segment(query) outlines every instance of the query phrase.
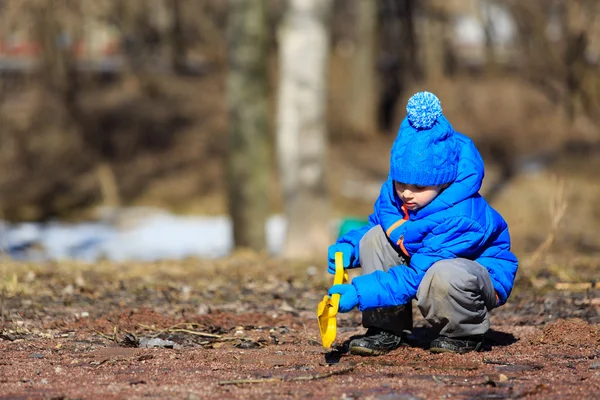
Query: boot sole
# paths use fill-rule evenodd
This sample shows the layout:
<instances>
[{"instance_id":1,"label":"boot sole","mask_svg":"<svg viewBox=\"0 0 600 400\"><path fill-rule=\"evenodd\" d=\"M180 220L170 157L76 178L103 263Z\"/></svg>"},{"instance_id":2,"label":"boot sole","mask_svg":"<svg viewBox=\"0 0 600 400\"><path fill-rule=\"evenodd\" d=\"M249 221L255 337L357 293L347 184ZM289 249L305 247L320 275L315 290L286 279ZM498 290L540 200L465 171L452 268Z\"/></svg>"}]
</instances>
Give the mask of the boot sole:
<instances>
[{"instance_id":1,"label":"boot sole","mask_svg":"<svg viewBox=\"0 0 600 400\"><path fill-rule=\"evenodd\" d=\"M440 354L441 353L463 354L467 353L474 350L460 351L458 351L445 348L431 348L428 350L432 353Z\"/></svg>"},{"instance_id":2,"label":"boot sole","mask_svg":"<svg viewBox=\"0 0 600 400\"><path fill-rule=\"evenodd\" d=\"M355 346L350 348L350 353L354 355L367 356L377 356L386 354L390 351L382 351L370 349L363 347L359 346Z\"/></svg>"},{"instance_id":3,"label":"boot sole","mask_svg":"<svg viewBox=\"0 0 600 400\"><path fill-rule=\"evenodd\" d=\"M471 352L478 352L482 351L482 347L483 346L479 345L477 347L470 349L458 349L458 350L441 347L430 348L429 351L432 353L446 353L461 354L465 354Z\"/></svg>"}]
</instances>

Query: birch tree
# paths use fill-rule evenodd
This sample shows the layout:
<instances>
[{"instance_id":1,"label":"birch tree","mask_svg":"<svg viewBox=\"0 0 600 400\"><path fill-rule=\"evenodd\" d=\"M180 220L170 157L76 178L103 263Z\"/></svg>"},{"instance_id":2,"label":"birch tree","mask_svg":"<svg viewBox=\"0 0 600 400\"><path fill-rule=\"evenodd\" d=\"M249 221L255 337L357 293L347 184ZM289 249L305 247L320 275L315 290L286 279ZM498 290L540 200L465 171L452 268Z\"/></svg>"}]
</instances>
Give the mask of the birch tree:
<instances>
[{"instance_id":1,"label":"birch tree","mask_svg":"<svg viewBox=\"0 0 600 400\"><path fill-rule=\"evenodd\" d=\"M277 112L277 148L280 180L283 192L284 210L288 223L286 240L282 256L290 258L313 258L323 255L331 240L329 229L329 204L325 181L325 163L327 139L326 118L327 86L327 72L329 49L328 19L331 11L332 0L290 0L278 33L279 49L279 78Z\"/></svg>"},{"instance_id":2,"label":"birch tree","mask_svg":"<svg viewBox=\"0 0 600 400\"><path fill-rule=\"evenodd\" d=\"M265 223L269 212L268 193L269 172L268 81L268 47L267 0L230 0L230 11L228 23L228 50L229 72L227 84L227 94L229 121L228 196L230 213L233 223L233 238L236 247L247 247L257 250L265 249Z\"/></svg>"}]
</instances>

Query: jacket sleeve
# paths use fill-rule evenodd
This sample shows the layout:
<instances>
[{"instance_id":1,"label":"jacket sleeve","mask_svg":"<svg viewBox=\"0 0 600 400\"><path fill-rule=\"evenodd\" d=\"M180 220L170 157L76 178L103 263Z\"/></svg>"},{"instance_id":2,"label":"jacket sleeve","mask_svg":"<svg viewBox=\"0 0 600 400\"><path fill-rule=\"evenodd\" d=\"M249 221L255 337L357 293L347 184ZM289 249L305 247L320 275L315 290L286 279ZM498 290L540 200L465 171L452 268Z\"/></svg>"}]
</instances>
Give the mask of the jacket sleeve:
<instances>
[{"instance_id":1,"label":"jacket sleeve","mask_svg":"<svg viewBox=\"0 0 600 400\"><path fill-rule=\"evenodd\" d=\"M514 254L510 251L510 237L507 226L499 236L499 245L493 249L487 249L483 252L478 260L483 264L488 265L488 271L499 299L498 306L505 304L512 290L518 267L518 260Z\"/></svg>"},{"instance_id":2,"label":"jacket sleeve","mask_svg":"<svg viewBox=\"0 0 600 400\"><path fill-rule=\"evenodd\" d=\"M405 304L413 299L426 272L435 262L445 259L450 259L469 256L478 250L485 238L485 233L479 222L463 217L453 217L438 226L424 239L422 247L413 255L409 266L398 266L391 268L388 272L376 271L370 274L356 277L351 281L357 291L360 310Z\"/></svg>"}]
</instances>

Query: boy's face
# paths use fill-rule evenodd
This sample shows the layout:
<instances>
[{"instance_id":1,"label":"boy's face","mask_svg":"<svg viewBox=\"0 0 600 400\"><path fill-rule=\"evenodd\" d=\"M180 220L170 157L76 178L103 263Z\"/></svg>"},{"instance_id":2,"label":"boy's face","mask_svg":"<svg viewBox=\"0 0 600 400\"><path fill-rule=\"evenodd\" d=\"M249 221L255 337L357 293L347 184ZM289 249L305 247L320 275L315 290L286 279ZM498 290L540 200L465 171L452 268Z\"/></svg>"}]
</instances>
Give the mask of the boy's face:
<instances>
[{"instance_id":1,"label":"boy's face","mask_svg":"<svg viewBox=\"0 0 600 400\"><path fill-rule=\"evenodd\" d=\"M449 185L425 186L421 186L409 184L405 184L394 181L395 191L408 210L417 210L423 208L436 198L443 189Z\"/></svg>"}]
</instances>

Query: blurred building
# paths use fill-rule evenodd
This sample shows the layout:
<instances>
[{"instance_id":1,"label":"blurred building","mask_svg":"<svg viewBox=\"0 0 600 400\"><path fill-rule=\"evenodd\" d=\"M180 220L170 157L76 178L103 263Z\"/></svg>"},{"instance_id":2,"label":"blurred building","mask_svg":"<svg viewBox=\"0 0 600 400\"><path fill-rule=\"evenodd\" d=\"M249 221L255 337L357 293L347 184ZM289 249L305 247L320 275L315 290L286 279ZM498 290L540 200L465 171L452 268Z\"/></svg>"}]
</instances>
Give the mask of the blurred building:
<instances>
[{"instance_id":1,"label":"blurred building","mask_svg":"<svg viewBox=\"0 0 600 400\"><path fill-rule=\"evenodd\" d=\"M120 68L121 44L121 38L116 28L104 22L89 20L84 24L82 37L76 40L67 35L56 38L61 44L70 47L72 53L77 61L80 68L107 72ZM40 53L41 49L26 29L17 29L0 37L0 72L28 72L32 70Z\"/></svg>"}]
</instances>

